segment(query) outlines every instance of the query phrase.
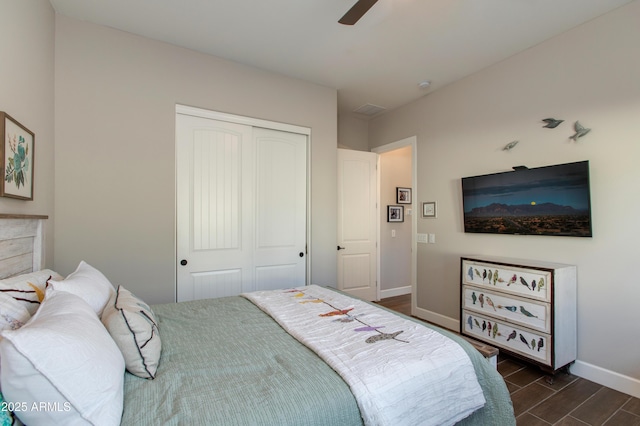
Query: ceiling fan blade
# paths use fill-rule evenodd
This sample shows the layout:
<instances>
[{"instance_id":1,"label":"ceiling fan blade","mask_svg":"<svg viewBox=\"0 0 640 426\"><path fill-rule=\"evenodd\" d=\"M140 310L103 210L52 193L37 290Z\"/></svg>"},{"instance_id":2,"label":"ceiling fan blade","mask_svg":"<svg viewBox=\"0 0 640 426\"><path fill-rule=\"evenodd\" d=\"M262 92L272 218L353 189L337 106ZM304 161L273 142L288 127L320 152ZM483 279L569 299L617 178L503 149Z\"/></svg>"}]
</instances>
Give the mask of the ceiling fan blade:
<instances>
[{"instance_id":1,"label":"ceiling fan blade","mask_svg":"<svg viewBox=\"0 0 640 426\"><path fill-rule=\"evenodd\" d=\"M379 0L358 0L352 7L338 22L345 25L354 25L374 4Z\"/></svg>"}]
</instances>

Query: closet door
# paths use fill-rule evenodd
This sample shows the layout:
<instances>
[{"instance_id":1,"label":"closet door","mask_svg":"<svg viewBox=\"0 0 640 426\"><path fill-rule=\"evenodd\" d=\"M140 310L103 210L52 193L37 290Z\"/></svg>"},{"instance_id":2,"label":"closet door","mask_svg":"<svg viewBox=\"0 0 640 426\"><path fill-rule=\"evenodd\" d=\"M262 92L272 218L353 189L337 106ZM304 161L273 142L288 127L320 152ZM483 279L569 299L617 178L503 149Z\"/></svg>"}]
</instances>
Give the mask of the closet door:
<instances>
[{"instance_id":1,"label":"closet door","mask_svg":"<svg viewBox=\"0 0 640 426\"><path fill-rule=\"evenodd\" d=\"M306 268L306 136L257 128L247 125L177 114L176 127L177 189L177 300L182 301L233 295L258 289L275 289L305 284Z\"/></svg>"},{"instance_id":2,"label":"closet door","mask_svg":"<svg viewBox=\"0 0 640 426\"><path fill-rule=\"evenodd\" d=\"M253 128L253 138L255 145L255 170L256 178L254 207L256 220L255 226L254 273L256 290L264 290L293 287L305 284L306 268L306 189L307 185L306 172L306 153L307 137L303 135L258 128Z\"/></svg>"}]
</instances>

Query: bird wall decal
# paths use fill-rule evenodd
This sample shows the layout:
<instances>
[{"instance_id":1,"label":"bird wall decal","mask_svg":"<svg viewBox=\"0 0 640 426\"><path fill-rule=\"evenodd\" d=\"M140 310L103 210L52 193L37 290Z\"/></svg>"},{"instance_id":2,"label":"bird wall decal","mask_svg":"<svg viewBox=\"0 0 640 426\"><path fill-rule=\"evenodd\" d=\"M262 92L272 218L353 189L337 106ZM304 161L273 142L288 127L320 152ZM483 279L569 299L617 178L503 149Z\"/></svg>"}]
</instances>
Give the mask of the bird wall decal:
<instances>
[{"instance_id":1,"label":"bird wall decal","mask_svg":"<svg viewBox=\"0 0 640 426\"><path fill-rule=\"evenodd\" d=\"M509 151L515 147L519 142L520 141L516 140L509 143L502 148L503 151Z\"/></svg>"},{"instance_id":2,"label":"bird wall decal","mask_svg":"<svg viewBox=\"0 0 640 426\"><path fill-rule=\"evenodd\" d=\"M552 129L555 128L563 122L564 120L557 119L553 118L548 118L541 120L547 124L542 128L548 128Z\"/></svg>"},{"instance_id":3,"label":"bird wall decal","mask_svg":"<svg viewBox=\"0 0 640 426\"><path fill-rule=\"evenodd\" d=\"M586 128L577 121L576 121L574 125L575 134L570 137L570 138L576 142L579 140L578 139L583 137L592 130L590 128Z\"/></svg>"}]
</instances>

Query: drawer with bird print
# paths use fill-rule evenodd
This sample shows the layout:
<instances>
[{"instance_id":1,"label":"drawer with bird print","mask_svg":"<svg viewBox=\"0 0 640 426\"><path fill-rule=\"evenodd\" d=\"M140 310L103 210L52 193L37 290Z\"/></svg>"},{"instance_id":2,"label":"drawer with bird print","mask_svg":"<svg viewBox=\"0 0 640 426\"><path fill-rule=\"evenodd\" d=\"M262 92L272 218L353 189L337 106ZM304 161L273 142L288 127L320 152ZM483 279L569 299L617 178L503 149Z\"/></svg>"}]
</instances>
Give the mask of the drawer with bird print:
<instances>
[{"instance_id":1,"label":"drawer with bird print","mask_svg":"<svg viewBox=\"0 0 640 426\"><path fill-rule=\"evenodd\" d=\"M463 284L467 284L490 288L527 297L546 301L550 301L551 275L551 271L526 268L502 264L463 259L463 264L462 268L463 274L462 280Z\"/></svg>"},{"instance_id":2,"label":"drawer with bird print","mask_svg":"<svg viewBox=\"0 0 640 426\"><path fill-rule=\"evenodd\" d=\"M551 333L550 304L543 302L524 298L494 291L484 288L464 285L463 288L463 309L473 311L507 321L545 333Z\"/></svg>"},{"instance_id":3,"label":"drawer with bird print","mask_svg":"<svg viewBox=\"0 0 640 426\"><path fill-rule=\"evenodd\" d=\"M551 335L544 333L538 333L505 321L496 320L490 317L481 315L465 310L463 313L464 322L463 327L464 334L498 347L505 348L514 353L522 355L528 358L548 366L552 366L551 352Z\"/></svg>"}]
</instances>

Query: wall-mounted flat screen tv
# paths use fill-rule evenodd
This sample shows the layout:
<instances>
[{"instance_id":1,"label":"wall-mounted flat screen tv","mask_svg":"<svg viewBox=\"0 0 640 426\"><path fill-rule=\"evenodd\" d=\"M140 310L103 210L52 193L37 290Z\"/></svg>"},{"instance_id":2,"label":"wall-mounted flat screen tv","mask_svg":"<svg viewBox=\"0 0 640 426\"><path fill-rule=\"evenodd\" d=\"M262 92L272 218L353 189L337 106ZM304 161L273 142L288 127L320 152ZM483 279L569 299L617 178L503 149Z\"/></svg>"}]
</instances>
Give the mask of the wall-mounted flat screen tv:
<instances>
[{"instance_id":1,"label":"wall-mounted flat screen tv","mask_svg":"<svg viewBox=\"0 0 640 426\"><path fill-rule=\"evenodd\" d=\"M470 233L485 233L592 237L592 229L590 201L589 161L577 162L529 169L525 168L507 172L462 178L463 207L464 211L464 231Z\"/></svg>"}]
</instances>

